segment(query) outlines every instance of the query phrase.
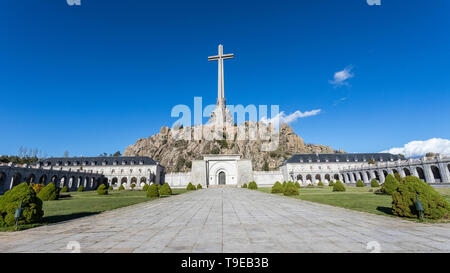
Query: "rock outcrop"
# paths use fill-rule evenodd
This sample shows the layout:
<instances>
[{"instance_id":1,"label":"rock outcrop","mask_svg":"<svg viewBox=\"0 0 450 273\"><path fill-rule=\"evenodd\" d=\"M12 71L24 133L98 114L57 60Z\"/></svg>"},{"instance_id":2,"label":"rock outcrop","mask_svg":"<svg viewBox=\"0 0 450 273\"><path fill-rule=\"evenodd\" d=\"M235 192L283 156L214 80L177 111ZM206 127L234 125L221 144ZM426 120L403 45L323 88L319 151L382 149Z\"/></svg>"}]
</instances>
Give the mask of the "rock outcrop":
<instances>
[{"instance_id":1,"label":"rock outcrop","mask_svg":"<svg viewBox=\"0 0 450 273\"><path fill-rule=\"evenodd\" d=\"M127 147L124 152L123 156L148 156L160 162L166 168L166 172L189 171L193 160L202 159L203 154L241 154L243 158L252 160L253 170L270 170L277 169L287 159L294 154L299 153L344 153L340 150L336 151L328 146L311 144L305 144L302 138L295 134L292 128L286 124L281 124L278 131L271 126L261 122L256 123L250 121L238 126L229 126L219 131L212 125L205 125L192 127L173 129L162 127L158 133L148 138L139 139L135 144Z\"/></svg>"}]
</instances>

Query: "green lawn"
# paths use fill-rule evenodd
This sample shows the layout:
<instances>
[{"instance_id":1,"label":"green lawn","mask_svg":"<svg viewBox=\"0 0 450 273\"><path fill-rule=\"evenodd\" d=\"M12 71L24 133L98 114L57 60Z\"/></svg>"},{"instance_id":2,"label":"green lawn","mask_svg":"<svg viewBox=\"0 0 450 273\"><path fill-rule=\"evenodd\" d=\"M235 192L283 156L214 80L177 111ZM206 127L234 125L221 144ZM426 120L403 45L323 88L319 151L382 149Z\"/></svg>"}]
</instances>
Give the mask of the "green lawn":
<instances>
[{"instance_id":1,"label":"green lawn","mask_svg":"<svg viewBox=\"0 0 450 273\"><path fill-rule=\"evenodd\" d=\"M43 204L44 215L42 223L36 224L18 226L18 230L21 230L41 225L59 222L95 214L114 209L153 200L157 198L146 198L146 192L138 190L131 191L125 190L127 191L110 191L108 195L98 195L96 191L76 192L62 193L60 200L46 201ZM174 195L186 192L186 189L172 189ZM15 230L15 227L0 227L0 231L10 231Z\"/></svg>"},{"instance_id":2,"label":"green lawn","mask_svg":"<svg viewBox=\"0 0 450 273\"><path fill-rule=\"evenodd\" d=\"M388 195L376 194L368 191L372 189L374 191L379 188L374 188L366 187L362 188L352 187L346 187L346 192L333 192L331 187L326 186L322 188L314 187L316 188L300 188L300 196L293 196L293 198L329 205L360 211L387 216L395 216L392 214L391 207L392 197ZM450 202L450 188L443 188L441 189L435 189L439 192ZM271 188L259 188L260 191L269 193L271 192ZM434 221L426 220L430 222L436 222Z\"/></svg>"}]
</instances>

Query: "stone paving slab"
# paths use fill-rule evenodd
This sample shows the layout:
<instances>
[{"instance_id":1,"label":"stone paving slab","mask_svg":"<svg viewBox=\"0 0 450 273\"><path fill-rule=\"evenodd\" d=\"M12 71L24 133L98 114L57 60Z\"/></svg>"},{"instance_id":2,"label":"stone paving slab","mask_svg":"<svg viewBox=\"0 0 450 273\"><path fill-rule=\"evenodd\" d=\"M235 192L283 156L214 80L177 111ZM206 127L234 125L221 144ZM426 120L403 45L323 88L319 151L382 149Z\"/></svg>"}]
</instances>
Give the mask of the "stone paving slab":
<instances>
[{"instance_id":1,"label":"stone paving slab","mask_svg":"<svg viewBox=\"0 0 450 273\"><path fill-rule=\"evenodd\" d=\"M57 224L44 226L18 232L0 232L0 252L72 252L66 247L70 241L79 242L81 252L253 252L370 252L366 247L369 242L375 241L381 246L381 252L450 252L450 224L424 224L344 209L246 189L234 188L206 189L143 203Z\"/></svg>"}]
</instances>

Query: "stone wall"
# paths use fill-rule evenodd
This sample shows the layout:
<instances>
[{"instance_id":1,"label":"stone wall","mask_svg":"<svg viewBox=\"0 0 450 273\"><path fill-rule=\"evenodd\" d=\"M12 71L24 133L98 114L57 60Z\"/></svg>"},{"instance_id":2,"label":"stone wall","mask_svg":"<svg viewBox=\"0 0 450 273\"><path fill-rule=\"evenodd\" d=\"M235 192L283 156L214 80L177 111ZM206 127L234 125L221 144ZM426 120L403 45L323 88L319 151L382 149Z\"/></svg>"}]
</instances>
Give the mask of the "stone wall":
<instances>
[{"instance_id":1,"label":"stone wall","mask_svg":"<svg viewBox=\"0 0 450 273\"><path fill-rule=\"evenodd\" d=\"M281 171L253 171L253 172L254 181L257 183L258 187L271 187L277 181L281 182L281 184L284 180L283 176Z\"/></svg>"},{"instance_id":2,"label":"stone wall","mask_svg":"<svg viewBox=\"0 0 450 273\"><path fill-rule=\"evenodd\" d=\"M178 172L174 173L169 173L165 174L165 182L169 184L171 188L186 188L186 187L192 180L191 172Z\"/></svg>"}]
</instances>

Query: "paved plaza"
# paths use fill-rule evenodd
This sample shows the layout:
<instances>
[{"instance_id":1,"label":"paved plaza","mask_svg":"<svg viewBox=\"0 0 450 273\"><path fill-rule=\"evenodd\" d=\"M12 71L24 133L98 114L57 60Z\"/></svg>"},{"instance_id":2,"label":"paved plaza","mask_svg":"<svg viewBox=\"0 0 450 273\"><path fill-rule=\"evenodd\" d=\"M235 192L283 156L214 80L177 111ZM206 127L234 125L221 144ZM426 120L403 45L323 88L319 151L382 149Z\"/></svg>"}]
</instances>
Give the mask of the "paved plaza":
<instances>
[{"instance_id":1,"label":"paved plaza","mask_svg":"<svg viewBox=\"0 0 450 273\"><path fill-rule=\"evenodd\" d=\"M450 252L450 224L424 224L348 210L240 188L218 188L200 190L127 207L57 224L44 226L19 232L0 232L0 252L72 252L67 247L69 242L79 242L81 252L370 252L366 245L379 245L381 252Z\"/></svg>"}]
</instances>

